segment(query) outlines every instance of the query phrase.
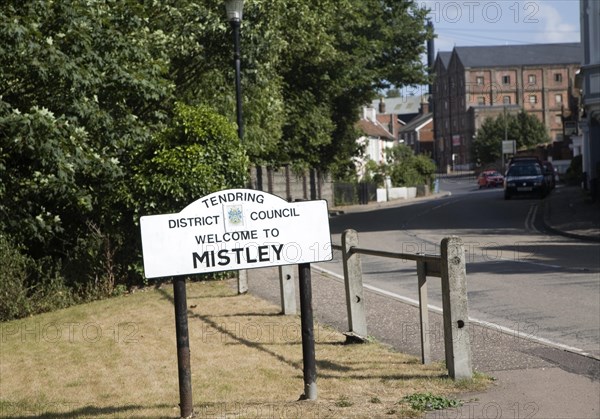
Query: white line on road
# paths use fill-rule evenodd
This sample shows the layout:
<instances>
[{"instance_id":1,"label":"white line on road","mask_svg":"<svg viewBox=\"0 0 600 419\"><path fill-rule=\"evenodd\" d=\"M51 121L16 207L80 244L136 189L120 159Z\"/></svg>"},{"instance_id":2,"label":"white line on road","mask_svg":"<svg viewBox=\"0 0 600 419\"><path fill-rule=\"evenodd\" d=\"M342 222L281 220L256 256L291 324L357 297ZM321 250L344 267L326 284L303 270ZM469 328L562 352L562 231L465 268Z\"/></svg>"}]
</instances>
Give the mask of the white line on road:
<instances>
[{"instance_id":1,"label":"white line on road","mask_svg":"<svg viewBox=\"0 0 600 419\"><path fill-rule=\"evenodd\" d=\"M533 231L538 232L536 228L534 226L534 221L535 221L538 208L538 204L532 204L529 209L528 213L525 220L525 230L528 231Z\"/></svg>"},{"instance_id":2,"label":"white line on road","mask_svg":"<svg viewBox=\"0 0 600 419\"><path fill-rule=\"evenodd\" d=\"M494 329L503 333L540 343L560 349L596 359L600 359L600 357L575 347L563 344L544 338L528 334L524 336L522 332L504 326L470 317L468 321L487 328ZM363 287L377 293L387 296L416 307L420 307L418 300L410 298L367 284L363 283ZM344 282L344 277L334 272L320 267L313 264L312 268L330 276L337 280ZM443 312L442 308L430 304L427 308L431 311L440 314Z\"/></svg>"}]
</instances>

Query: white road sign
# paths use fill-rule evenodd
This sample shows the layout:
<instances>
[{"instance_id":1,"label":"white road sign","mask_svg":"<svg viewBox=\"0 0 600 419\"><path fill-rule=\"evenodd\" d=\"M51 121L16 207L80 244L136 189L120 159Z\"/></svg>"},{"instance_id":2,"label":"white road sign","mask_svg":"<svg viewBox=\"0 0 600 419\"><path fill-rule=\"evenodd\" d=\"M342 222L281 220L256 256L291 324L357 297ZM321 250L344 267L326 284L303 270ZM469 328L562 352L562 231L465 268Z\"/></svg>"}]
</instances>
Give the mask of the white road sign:
<instances>
[{"instance_id":1,"label":"white road sign","mask_svg":"<svg viewBox=\"0 0 600 419\"><path fill-rule=\"evenodd\" d=\"M506 141L502 141L502 153L505 154L515 154L516 152L516 141L514 140L504 140Z\"/></svg>"},{"instance_id":2,"label":"white road sign","mask_svg":"<svg viewBox=\"0 0 600 419\"><path fill-rule=\"evenodd\" d=\"M279 197L259 191L243 189L231 189L213 193L190 204L179 213L145 216L140 218L144 269L147 278L192 274L324 261L332 259L331 242L327 204L324 200L289 203Z\"/></svg>"}]
</instances>

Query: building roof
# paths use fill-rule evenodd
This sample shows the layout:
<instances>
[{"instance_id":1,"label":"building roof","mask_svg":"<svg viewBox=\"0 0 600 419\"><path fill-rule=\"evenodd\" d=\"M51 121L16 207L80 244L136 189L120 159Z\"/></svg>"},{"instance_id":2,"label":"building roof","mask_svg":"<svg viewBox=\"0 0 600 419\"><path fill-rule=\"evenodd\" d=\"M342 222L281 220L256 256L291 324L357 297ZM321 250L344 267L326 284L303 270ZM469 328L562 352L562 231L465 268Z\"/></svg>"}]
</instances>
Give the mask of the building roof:
<instances>
[{"instance_id":1,"label":"building roof","mask_svg":"<svg viewBox=\"0 0 600 419\"><path fill-rule=\"evenodd\" d=\"M444 67L447 68L451 58L452 54L452 52L448 51L442 51L437 53L439 54L437 55L438 59L440 59Z\"/></svg>"},{"instance_id":2,"label":"building roof","mask_svg":"<svg viewBox=\"0 0 600 419\"><path fill-rule=\"evenodd\" d=\"M413 119L405 126L400 129L400 133L420 130L421 128L433 119L433 113L429 112L430 113L421 114Z\"/></svg>"},{"instance_id":3,"label":"building roof","mask_svg":"<svg viewBox=\"0 0 600 419\"><path fill-rule=\"evenodd\" d=\"M578 64L582 62L583 52L581 43L554 43L552 44L503 45L499 46L475 46L455 47L452 52L459 57L460 61L465 68L488 67L526 66L539 65L568 64Z\"/></svg>"},{"instance_id":4,"label":"building roof","mask_svg":"<svg viewBox=\"0 0 600 419\"><path fill-rule=\"evenodd\" d=\"M357 127L366 135L370 137L386 139L390 140L394 140L394 136L384 127L380 123L372 121L368 119L362 118L357 123Z\"/></svg>"},{"instance_id":5,"label":"building roof","mask_svg":"<svg viewBox=\"0 0 600 419\"><path fill-rule=\"evenodd\" d=\"M416 96L404 96L388 98L383 99L386 107L385 112L386 115L391 114L397 115L414 114L418 113L422 102L427 100L428 95L420 95ZM380 99L376 99L371 102L370 107L377 110L377 114L381 114L378 112Z\"/></svg>"}]
</instances>

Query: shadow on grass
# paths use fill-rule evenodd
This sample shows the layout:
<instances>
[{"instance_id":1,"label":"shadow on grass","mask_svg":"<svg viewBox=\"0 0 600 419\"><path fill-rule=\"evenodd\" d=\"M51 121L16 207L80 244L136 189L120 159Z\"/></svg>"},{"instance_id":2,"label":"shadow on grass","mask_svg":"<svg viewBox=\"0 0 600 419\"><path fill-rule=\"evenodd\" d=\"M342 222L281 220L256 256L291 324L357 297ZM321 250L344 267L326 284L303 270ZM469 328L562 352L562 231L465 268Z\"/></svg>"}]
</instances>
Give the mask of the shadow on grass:
<instances>
[{"instance_id":1,"label":"shadow on grass","mask_svg":"<svg viewBox=\"0 0 600 419\"><path fill-rule=\"evenodd\" d=\"M30 418L61 419L87 417L126 417L128 412L136 410L161 409L174 407L167 404L157 404L159 405L146 406L136 405L114 406L99 407L93 406L86 406L69 411L57 413L45 412L34 412L30 411L20 412L15 411L13 416L10 412L1 411L2 417L11 418Z\"/></svg>"},{"instance_id":2,"label":"shadow on grass","mask_svg":"<svg viewBox=\"0 0 600 419\"><path fill-rule=\"evenodd\" d=\"M238 343L269 355L279 361L301 371L303 368L303 360L294 361L267 348L265 344L252 340L246 339L240 334L233 331L209 316L195 313L188 310L188 318L202 321L216 332L221 334L223 340L227 340L227 344ZM316 360L318 370L317 375L322 378L340 378L342 374L335 374L335 372L346 373L353 371L357 371L358 369L327 360ZM403 380L408 380L422 378L432 378L431 374L424 373L422 374L399 374L391 375L383 373L379 375L360 374L345 376L346 378L361 379L373 379L378 378L384 380L390 379ZM174 300L173 296L162 289L157 289L163 298L174 304ZM345 346L344 342L332 342L333 345ZM316 345L322 345L326 343L317 342ZM268 316L277 316L277 314L265 315ZM255 316L258 314L244 314ZM330 371L330 373L325 373L322 371ZM268 343L269 346L275 343ZM301 342L296 343L300 346Z\"/></svg>"}]
</instances>

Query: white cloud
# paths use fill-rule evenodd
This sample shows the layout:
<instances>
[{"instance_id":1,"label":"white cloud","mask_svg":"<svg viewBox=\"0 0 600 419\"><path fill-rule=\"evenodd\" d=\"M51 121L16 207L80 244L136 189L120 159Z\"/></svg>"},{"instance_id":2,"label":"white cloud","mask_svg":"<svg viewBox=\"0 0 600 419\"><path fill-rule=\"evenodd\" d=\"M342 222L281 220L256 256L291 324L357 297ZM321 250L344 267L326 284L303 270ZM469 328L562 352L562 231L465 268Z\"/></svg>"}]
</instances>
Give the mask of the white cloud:
<instances>
[{"instance_id":1,"label":"white cloud","mask_svg":"<svg viewBox=\"0 0 600 419\"><path fill-rule=\"evenodd\" d=\"M542 27L543 33L539 33L535 35L535 41L542 43L567 42L579 42L580 36L578 26L564 21L563 17L559 11L553 6L545 2L538 2L539 9L535 17L540 21ZM567 7L572 7L579 8L579 2L570 1Z\"/></svg>"}]
</instances>

